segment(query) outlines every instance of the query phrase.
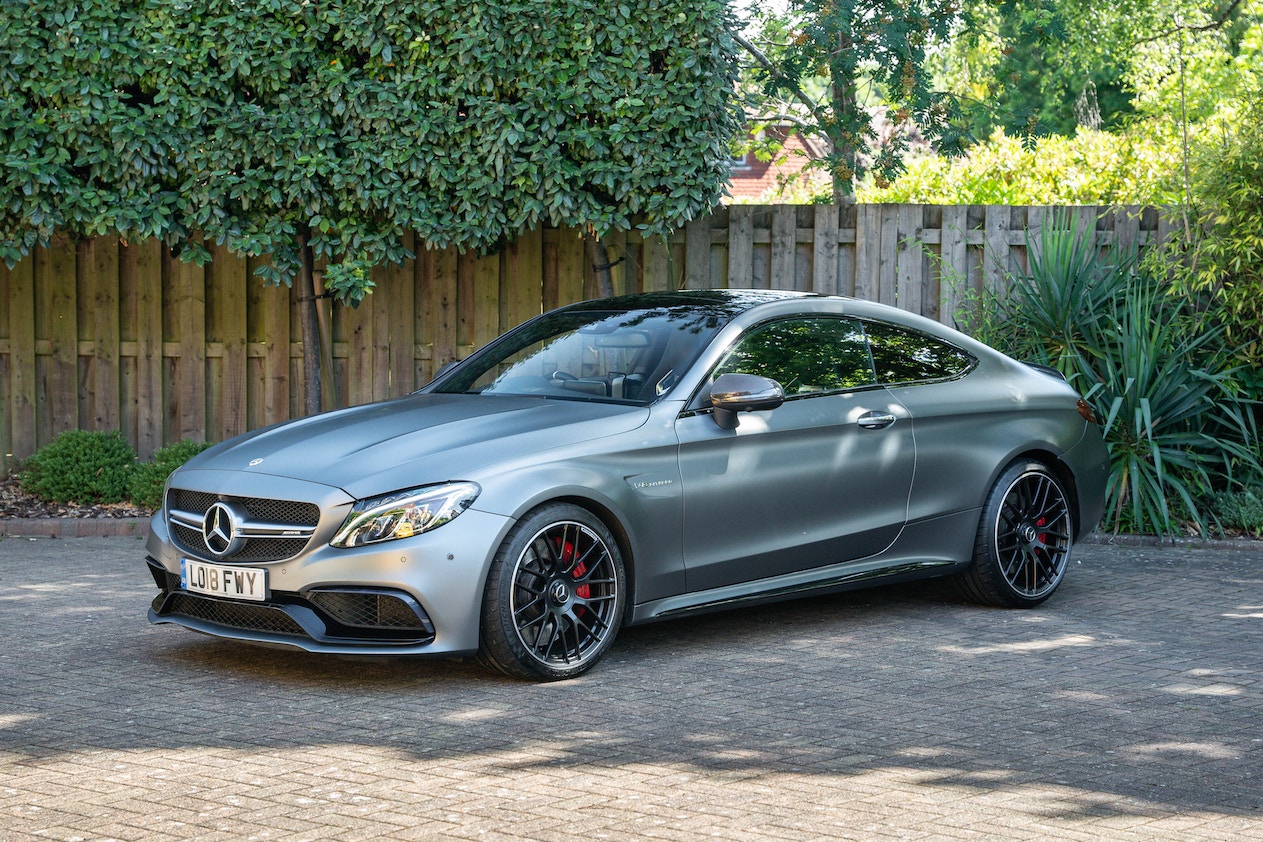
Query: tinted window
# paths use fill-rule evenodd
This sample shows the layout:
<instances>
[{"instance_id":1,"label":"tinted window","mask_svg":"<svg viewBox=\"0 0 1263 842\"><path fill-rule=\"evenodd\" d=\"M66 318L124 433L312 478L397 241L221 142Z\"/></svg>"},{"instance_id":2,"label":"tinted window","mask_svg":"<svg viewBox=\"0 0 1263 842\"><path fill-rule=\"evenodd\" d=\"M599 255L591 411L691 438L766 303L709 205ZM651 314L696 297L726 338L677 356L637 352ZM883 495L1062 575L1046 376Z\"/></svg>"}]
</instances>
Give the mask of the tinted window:
<instances>
[{"instance_id":1,"label":"tinted window","mask_svg":"<svg viewBox=\"0 0 1263 842\"><path fill-rule=\"evenodd\" d=\"M879 381L886 386L955 378L965 373L975 362L971 356L949 344L921 333L881 323L872 322L865 325Z\"/></svg>"},{"instance_id":2,"label":"tinted window","mask_svg":"<svg viewBox=\"0 0 1263 842\"><path fill-rule=\"evenodd\" d=\"M759 327L742 337L720 364L714 375L733 373L755 374L780 382L787 396L845 391L875 385L875 380L863 332L858 322L848 319L813 318L776 321Z\"/></svg>"}]
</instances>

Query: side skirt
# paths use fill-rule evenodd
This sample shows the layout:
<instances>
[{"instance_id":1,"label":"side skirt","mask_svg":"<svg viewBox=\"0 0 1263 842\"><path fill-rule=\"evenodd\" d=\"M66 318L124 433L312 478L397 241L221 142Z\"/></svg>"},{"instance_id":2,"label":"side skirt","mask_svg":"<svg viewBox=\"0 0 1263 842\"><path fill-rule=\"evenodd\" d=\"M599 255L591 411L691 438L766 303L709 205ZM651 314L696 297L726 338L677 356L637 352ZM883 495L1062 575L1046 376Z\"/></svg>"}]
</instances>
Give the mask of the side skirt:
<instances>
[{"instance_id":1,"label":"side skirt","mask_svg":"<svg viewBox=\"0 0 1263 842\"><path fill-rule=\"evenodd\" d=\"M636 605L629 625L665 620L686 615L720 611L741 606L772 602L946 575L964 570L970 563L980 510L972 509L907 525L893 544L880 554L871 557L735 585L673 596Z\"/></svg>"}]
</instances>

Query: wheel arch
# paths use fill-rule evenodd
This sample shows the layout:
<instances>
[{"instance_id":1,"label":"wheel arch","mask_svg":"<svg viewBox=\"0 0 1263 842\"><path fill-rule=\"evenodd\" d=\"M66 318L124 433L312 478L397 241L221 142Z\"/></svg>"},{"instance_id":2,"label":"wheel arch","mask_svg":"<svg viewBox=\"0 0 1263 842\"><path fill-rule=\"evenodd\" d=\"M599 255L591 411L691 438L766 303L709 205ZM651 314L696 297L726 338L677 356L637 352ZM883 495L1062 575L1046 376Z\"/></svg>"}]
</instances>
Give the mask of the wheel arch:
<instances>
[{"instance_id":1,"label":"wheel arch","mask_svg":"<svg viewBox=\"0 0 1263 842\"><path fill-rule=\"evenodd\" d=\"M1054 475L1065 491L1073 513L1073 526L1074 530L1073 541L1077 542L1081 536L1083 518L1076 479L1071 468L1057 452L1044 448L1032 448L1017 453L997 468L987 486L988 492L1002 473L1014 462L1028 459L1045 465Z\"/></svg>"},{"instance_id":2,"label":"wheel arch","mask_svg":"<svg viewBox=\"0 0 1263 842\"><path fill-rule=\"evenodd\" d=\"M632 616L632 609L635 604L635 571L636 561L629 532L625 525L612 508L590 497L575 495L562 495L536 504L531 510L553 503L565 503L575 505L588 511L608 529L618 544L624 567L626 595L624 600L623 625L629 624Z\"/></svg>"}]
</instances>

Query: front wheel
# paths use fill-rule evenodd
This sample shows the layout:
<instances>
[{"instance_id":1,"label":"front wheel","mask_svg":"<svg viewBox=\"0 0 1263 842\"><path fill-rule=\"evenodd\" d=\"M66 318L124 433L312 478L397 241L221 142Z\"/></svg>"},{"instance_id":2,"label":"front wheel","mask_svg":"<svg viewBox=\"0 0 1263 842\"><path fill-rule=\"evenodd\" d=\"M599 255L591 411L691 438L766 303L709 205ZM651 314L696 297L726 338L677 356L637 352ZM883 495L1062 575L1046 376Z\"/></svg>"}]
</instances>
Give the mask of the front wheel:
<instances>
[{"instance_id":1,"label":"front wheel","mask_svg":"<svg viewBox=\"0 0 1263 842\"><path fill-rule=\"evenodd\" d=\"M1005 607L1034 607L1050 597L1064 578L1072 546L1073 524L1067 496L1060 482L1044 464L1031 460L1020 460L1009 465L998 479L984 505L976 538L972 564L959 580L966 596L983 603Z\"/></svg>"},{"instance_id":2,"label":"front wheel","mask_svg":"<svg viewBox=\"0 0 1263 842\"><path fill-rule=\"evenodd\" d=\"M589 670L609 647L620 627L624 604L625 574L619 547L607 528L590 512L572 504L549 504L530 513L512 529L490 567L482 608L479 656L483 663L512 676L537 680L557 680L575 677Z\"/></svg>"}]
</instances>

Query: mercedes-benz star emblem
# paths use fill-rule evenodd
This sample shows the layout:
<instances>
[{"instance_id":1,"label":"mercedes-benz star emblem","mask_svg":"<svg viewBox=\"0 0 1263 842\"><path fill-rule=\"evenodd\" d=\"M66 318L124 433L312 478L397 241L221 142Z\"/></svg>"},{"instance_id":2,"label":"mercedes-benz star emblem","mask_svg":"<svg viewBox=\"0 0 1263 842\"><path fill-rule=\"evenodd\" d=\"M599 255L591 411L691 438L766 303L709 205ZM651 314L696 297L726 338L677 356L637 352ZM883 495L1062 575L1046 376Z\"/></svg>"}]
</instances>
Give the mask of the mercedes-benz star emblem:
<instances>
[{"instance_id":1,"label":"mercedes-benz star emblem","mask_svg":"<svg viewBox=\"0 0 1263 842\"><path fill-rule=\"evenodd\" d=\"M237 535L239 519L228 504L220 501L211 506L204 516L202 532L205 544L210 553L220 559L241 549L242 539Z\"/></svg>"},{"instance_id":2,"label":"mercedes-benz star emblem","mask_svg":"<svg viewBox=\"0 0 1263 842\"><path fill-rule=\"evenodd\" d=\"M554 602L559 605L564 604L569 598L570 594L569 589L565 583L560 581L556 581L552 583L550 590L550 595Z\"/></svg>"}]
</instances>

